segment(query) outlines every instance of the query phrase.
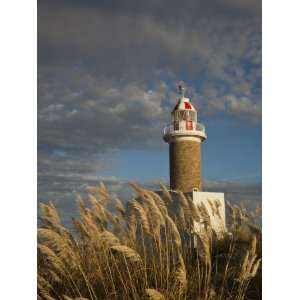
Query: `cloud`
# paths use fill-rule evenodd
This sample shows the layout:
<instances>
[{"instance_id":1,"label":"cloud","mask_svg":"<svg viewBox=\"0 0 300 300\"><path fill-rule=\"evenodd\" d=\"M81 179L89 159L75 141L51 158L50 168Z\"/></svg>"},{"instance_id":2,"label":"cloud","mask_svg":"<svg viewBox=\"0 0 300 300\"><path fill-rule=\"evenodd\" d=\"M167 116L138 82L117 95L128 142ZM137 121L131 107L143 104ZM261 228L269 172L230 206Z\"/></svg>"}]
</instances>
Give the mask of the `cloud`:
<instances>
[{"instance_id":1,"label":"cloud","mask_svg":"<svg viewBox=\"0 0 300 300\"><path fill-rule=\"evenodd\" d=\"M152 83L151 89L145 83L133 82L118 83L112 80L108 80L74 68L60 76L54 76L46 72L39 75L39 105L38 116L39 128L38 137L39 145L46 145L53 148L59 147L67 151L79 151L83 147L87 154L102 152L112 149L136 148L145 147L149 148L161 146L161 133L164 126L169 122L171 109L177 97L172 86L166 81L158 80ZM260 120L260 105L255 100L254 95L245 93L238 97L229 89L221 93L217 88L204 89L204 94L194 88L188 86L188 93L196 107L200 107L200 115L211 115L221 111L237 118L243 118L255 120Z\"/></svg>"},{"instance_id":2,"label":"cloud","mask_svg":"<svg viewBox=\"0 0 300 300\"><path fill-rule=\"evenodd\" d=\"M255 123L259 123L261 119L261 108L260 104L252 101L251 97L243 96L239 98L234 95L230 94L228 95L224 95L217 100L214 99L208 102L209 112L215 111L219 111L224 112L237 118L245 118L254 122Z\"/></svg>"},{"instance_id":3,"label":"cloud","mask_svg":"<svg viewBox=\"0 0 300 300\"><path fill-rule=\"evenodd\" d=\"M259 61L261 12L260 1L243 1L218 1L188 1L183 5L182 1L165 1L160 3L156 1L149 3L141 1L131 1L127 3L115 1L111 4L90 1L84 5L76 5L76 1L71 3L67 1L42 1L39 7L39 64L67 66L77 64L89 65L97 72L114 77L147 77L153 69L162 68L168 69L176 73L184 68L196 76L205 71L210 76L226 79L230 75L225 70L231 65L235 65L243 59L252 63Z\"/></svg>"},{"instance_id":4,"label":"cloud","mask_svg":"<svg viewBox=\"0 0 300 300\"><path fill-rule=\"evenodd\" d=\"M39 155L38 164L39 176L46 174L67 176L72 175L93 174L107 170L114 163L114 159L123 149L159 149L164 147L161 137L163 127L169 122L171 108L174 104L177 96L174 92L174 87L166 81L158 80L152 83L151 87L139 82L125 82L121 84L115 81L95 76L76 67L58 76L54 76L51 72L39 73L38 138ZM206 95L187 84L188 93L196 107L200 107L199 116L212 115L220 112L224 112L237 118L260 119L259 105L252 101L250 96L239 99L233 94L220 93L216 88L209 91L205 90ZM48 184L42 180L38 183L42 185ZM62 180L62 176L58 177Z\"/></svg>"},{"instance_id":5,"label":"cloud","mask_svg":"<svg viewBox=\"0 0 300 300\"><path fill-rule=\"evenodd\" d=\"M39 133L38 137L39 145L46 145L53 148L58 147L66 150L85 148L92 150L94 148L104 152L108 149L132 147L139 147L146 144L150 146L160 139L162 128L169 118L170 108L172 104L167 98L169 88L162 82L158 82L150 89L139 83L132 82L121 85L117 85L104 79L76 70L71 71L66 79L60 78L50 81L48 76L45 83L41 75L40 77L38 123L39 121Z\"/></svg>"},{"instance_id":6,"label":"cloud","mask_svg":"<svg viewBox=\"0 0 300 300\"><path fill-rule=\"evenodd\" d=\"M242 202L249 210L254 210L256 207L261 205L262 199L262 187L261 183L247 183L231 181L219 180L206 180L204 183L205 190L213 192L221 192L225 194L225 200L233 203L237 203L237 204Z\"/></svg>"},{"instance_id":7,"label":"cloud","mask_svg":"<svg viewBox=\"0 0 300 300\"><path fill-rule=\"evenodd\" d=\"M181 1L177 0L157 1L95 1L41 0L38 4L38 141L40 189L48 190L47 195L55 198L56 194L49 194L48 185L60 195L59 189L65 190L67 183L76 188L75 176L91 176L109 167L115 154L125 149L158 149L163 146L161 139L162 129L169 120L170 110L176 98L175 85L178 80L185 80L188 95L199 110L199 116L215 118L220 113L247 126L260 126L261 110L261 2L254 0L219 0L201 1L197 0Z\"/></svg>"},{"instance_id":8,"label":"cloud","mask_svg":"<svg viewBox=\"0 0 300 300\"><path fill-rule=\"evenodd\" d=\"M112 144L107 133L102 128L108 124L112 127L111 136L116 136L115 141L119 141L118 135L124 137L125 127L133 145L139 140L131 129L145 124L144 129L161 125L162 117L167 116L162 106L162 97L168 96L165 91L155 90L150 98L149 89L144 86L149 82L162 82L165 88L170 86L169 82L179 80L182 72L189 74L186 81L199 79L201 83L194 95L193 100L203 108L203 113L214 113L220 111L239 117L240 112L247 120L260 119L259 106L260 83L257 79L260 72L261 43L260 21L261 11L260 2L252 0L242 1L233 0L227 1L186 1L183 6L182 1L151 1L151 3L136 1L125 2L119 1L91 1L83 3L79 1L41 1L39 5L39 31L38 35L39 59L39 88L40 126L47 128L41 131L42 138L67 129L70 137L75 136L81 137L88 132L99 130L99 141L103 136L105 144ZM62 143L65 139L57 134L57 143ZM52 122L53 129L49 130L48 122ZM114 129L116 125L120 127L119 133ZM57 105L64 105L64 108L56 109ZM77 128L76 123L87 128ZM145 131L144 136L154 136ZM124 141L125 146L130 142Z\"/></svg>"},{"instance_id":9,"label":"cloud","mask_svg":"<svg viewBox=\"0 0 300 300\"><path fill-rule=\"evenodd\" d=\"M76 195L80 194L86 201L88 197L87 187L93 187L99 184L99 182L103 182L108 189L111 196L119 198L125 203L133 197L135 196L135 192L130 188L128 180L111 176L107 177L91 175L77 174L70 175L64 174L47 174L43 173L38 176L39 183L38 196L38 202L47 202L51 199L61 213L62 219L67 226L71 226L71 218L78 215L78 211L76 201ZM210 180L205 182L205 191L217 192L221 192L225 193L225 199L233 203L238 203L242 202L248 209L253 210L258 206L261 205L261 184L248 184L216 180L214 181ZM144 187L154 190L160 190L159 184L154 180L150 181L138 182L140 184Z\"/></svg>"}]
</instances>

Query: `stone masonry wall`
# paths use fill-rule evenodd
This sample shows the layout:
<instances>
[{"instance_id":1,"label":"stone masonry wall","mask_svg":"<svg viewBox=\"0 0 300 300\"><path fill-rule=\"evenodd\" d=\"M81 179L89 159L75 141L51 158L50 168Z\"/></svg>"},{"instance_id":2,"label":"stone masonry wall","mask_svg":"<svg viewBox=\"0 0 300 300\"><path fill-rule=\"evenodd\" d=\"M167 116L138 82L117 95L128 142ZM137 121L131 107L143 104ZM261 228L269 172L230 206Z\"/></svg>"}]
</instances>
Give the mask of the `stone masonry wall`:
<instances>
[{"instance_id":1,"label":"stone masonry wall","mask_svg":"<svg viewBox=\"0 0 300 300\"><path fill-rule=\"evenodd\" d=\"M169 148L169 154L170 176L170 188L173 190L179 190L183 192L191 192L194 188L198 188L200 192L202 189L201 164L201 143L194 141L181 140L176 140L171 142Z\"/></svg>"}]
</instances>

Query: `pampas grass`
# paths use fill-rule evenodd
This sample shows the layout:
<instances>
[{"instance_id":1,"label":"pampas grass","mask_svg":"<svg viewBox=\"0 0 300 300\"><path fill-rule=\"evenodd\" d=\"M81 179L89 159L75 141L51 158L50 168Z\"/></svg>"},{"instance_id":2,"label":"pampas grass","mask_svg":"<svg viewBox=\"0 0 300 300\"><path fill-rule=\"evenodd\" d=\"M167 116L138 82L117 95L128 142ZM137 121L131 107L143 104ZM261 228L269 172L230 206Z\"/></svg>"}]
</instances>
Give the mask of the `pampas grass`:
<instances>
[{"instance_id":1,"label":"pampas grass","mask_svg":"<svg viewBox=\"0 0 300 300\"><path fill-rule=\"evenodd\" d=\"M130 299L175 300L213 299L222 300L261 299L261 231L249 221L254 215L235 205L228 203L228 207L231 211L229 229L224 235L216 235L212 228L208 211L204 205L197 206L181 192L177 203L163 184L160 195L135 184L131 185L138 195L126 205L120 199L111 199L108 189L102 184L90 189L89 202L78 197L79 217L73 220L74 226L70 229L64 227L53 203L41 204L41 225L38 231L38 299L56 299L69 300L73 299L108 300ZM219 211L220 203L210 201L209 206L216 218L220 216ZM194 221L202 223L202 232L194 232Z\"/></svg>"},{"instance_id":2,"label":"pampas grass","mask_svg":"<svg viewBox=\"0 0 300 300\"><path fill-rule=\"evenodd\" d=\"M120 245L114 245L116 246L112 246L110 249L114 252L124 255L129 261L134 262L140 262L142 261L140 255L134 250L126 246Z\"/></svg>"},{"instance_id":3,"label":"pampas grass","mask_svg":"<svg viewBox=\"0 0 300 300\"><path fill-rule=\"evenodd\" d=\"M145 290L147 297L148 295L149 300L164 300L165 298L161 293L154 289L147 289Z\"/></svg>"}]
</instances>

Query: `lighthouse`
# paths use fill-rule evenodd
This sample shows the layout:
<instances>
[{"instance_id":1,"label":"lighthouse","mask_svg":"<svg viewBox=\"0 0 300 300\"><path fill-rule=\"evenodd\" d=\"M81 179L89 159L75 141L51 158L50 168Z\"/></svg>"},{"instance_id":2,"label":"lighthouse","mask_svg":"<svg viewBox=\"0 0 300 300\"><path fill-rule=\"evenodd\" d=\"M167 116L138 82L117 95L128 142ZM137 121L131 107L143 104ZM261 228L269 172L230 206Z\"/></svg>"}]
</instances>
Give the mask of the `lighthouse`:
<instances>
[{"instance_id":1,"label":"lighthouse","mask_svg":"<svg viewBox=\"0 0 300 300\"><path fill-rule=\"evenodd\" d=\"M221 234L226 230L224 193L216 192L209 192L203 191L201 150L202 144L207 138L206 130L204 125L198 122L197 111L191 102L189 98L185 97L183 85L179 85L178 89L179 93L176 104L171 112L171 123L164 127L163 134L163 140L169 144L169 163L170 185L170 192L174 201L174 208L176 207L175 202L180 199L179 193L183 192L187 196L191 199L196 206L204 205L210 217L211 225L217 234ZM194 230L199 232L204 228L202 220L194 223Z\"/></svg>"},{"instance_id":2,"label":"lighthouse","mask_svg":"<svg viewBox=\"0 0 300 300\"><path fill-rule=\"evenodd\" d=\"M170 184L170 189L175 191L179 190L183 192L198 191L202 191L203 186L201 173L201 145L205 140L207 138L204 125L197 122L197 112L190 100L184 96L184 87L180 85L179 88L179 98L174 108L171 113L171 123L164 128L163 138L169 145L169 162Z\"/></svg>"}]
</instances>

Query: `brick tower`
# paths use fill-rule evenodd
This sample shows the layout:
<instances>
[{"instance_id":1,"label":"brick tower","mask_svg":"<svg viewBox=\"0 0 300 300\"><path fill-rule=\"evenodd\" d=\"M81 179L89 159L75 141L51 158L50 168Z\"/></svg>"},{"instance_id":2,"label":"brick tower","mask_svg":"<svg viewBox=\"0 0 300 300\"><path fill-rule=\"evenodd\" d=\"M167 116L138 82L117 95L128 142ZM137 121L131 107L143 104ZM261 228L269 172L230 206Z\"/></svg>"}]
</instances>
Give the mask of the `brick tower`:
<instances>
[{"instance_id":1,"label":"brick tower","mask_svg":"<svg viewBox=\"0 0 300 300\"><path fill-rule=\"evenodd\" d=\"M169 155L170 177L170 189L174 191L179 190L185 193L193 191L202 191L201 160L201 143L206 139L205 126L197 122L197 112L191 103L189 99L184 96L184 88L179 85L179 98L171 114L171 124L164 128L163 138L165 142L169 143Z\"/></svg>"}]
</instances>

